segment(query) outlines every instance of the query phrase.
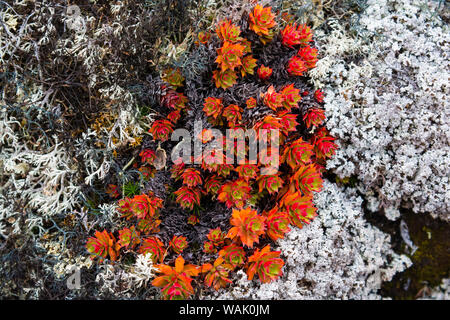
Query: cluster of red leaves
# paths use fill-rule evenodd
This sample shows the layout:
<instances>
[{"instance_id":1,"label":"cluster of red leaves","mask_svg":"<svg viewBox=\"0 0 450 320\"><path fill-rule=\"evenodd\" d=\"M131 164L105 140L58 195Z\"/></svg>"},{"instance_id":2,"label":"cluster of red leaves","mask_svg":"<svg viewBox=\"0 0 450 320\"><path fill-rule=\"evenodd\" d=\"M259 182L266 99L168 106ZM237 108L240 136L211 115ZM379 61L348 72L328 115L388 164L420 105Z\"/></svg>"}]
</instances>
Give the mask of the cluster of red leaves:
<instances>
[{"instance_id":1,"label":"cluster of red leaves","mask_svg":"<svg viewBox=\"0 0 450 320\"><path fill-rule=\"evenodd\" d=\"M302 118L304 126L309 129L311 138L305 140L297 134L299 101L309 92L301 92L290 83L280 88L270 87L258 97L250 97L240 105L223 105L223 97L209 97L204 100L203 110L211 124L226 129L245 129L249 124L242 121L243 108L253 109L262 104L272 111L251 126L258 134L253 138L268 144L273 142L274 137L258 133L260 129L274 129L280 132L280 142L275 151L259 150L259 163L240 163L236 165L229 164L224 157L222 163L215 162L220 155L213 152L202 155L201 165L187 167L181 160L174 163L171 169L171 177L183 185L174 193L176 202L184 209L193 211L187 222L194 225L200 221L198 214L202 197L207 196L217 200L232 210L229 230L211 229L203 244L203 252L208 256L215 256L215 260L200 266L186 264L181 254L189 245L184 236L174 236L166 248L158 237L150 234L158 232L159 212L163 201L151 194L118 200L119 211L125 218L138 220L136 226L119 230L118 242L108 231L98 232L87 243L87 249L95 258L117 260L121 248L128 250L138 247L138 253L150 254L160 274L151 284L160 287L163 299L188 299L194 292L192 285L193 278L203 274L204 284L217 290L231 284L230 275L237 268L244 268L250 281L257 275L264 284L281 277L284 262L280 257L281 251L271 251L269 244L261 248L261 239L268 238L274 241L282 239L292 226L301 228L317 215L313 202L313 194L320 191L322 187L321 171L327 158L331 157L337 148L334 139L322 125L325 119L324 110L317 106L306 111ZM219 68L212 73L216 87L226 89L235 84L239 73L243 77L254 72L258 62L251 54L251 43L242 37L240 28L226 19L218 23L216 33L222 43L215 61ZM286 66L290 76L301 76L308 70L315 67L317 60L317 49L311 47L312 31L305 25L289 24L281 32L281 43L291 50L297 46L301 46ZM155 139L163 141L167 140L182 112L186 108L187 98L176 90L182 87L184 79L178 69L166 71L163 78L168 84L160 103L172 110L165 119L155 121L150 130ZM263 45L274 39L276 22L270 7L256 6L249 16L249 28L259 36ZM140 155L142 164L151 166L156 156L152 150L142 150ZM270 81L272 67L260 65L256 73L261 80ZM259 213L255 208L259 200L265 197L271 200L272 207ZM249 155L248 146L234 142L234 156ZM209 143L213 138L211 129L204 129L197 138L203 143ZM174 267L163 263L169 249L178 255ZM197 45L207 44L212 35L202 31L198 36ZM107 189L112 198L121 196L112 184ZM313 94L318 103L323 103L323 92L318 90ZM279 161L279 171L268 171L275 160Z\"/></svg>"},{"instance_id":2,"label":"cluster of red leaves","mask_svg":"<svg viewBox=\"0 0 450 320\"><path fill-rule=\"evenodd\" d=\"M211 124L229 129L245 129L247 124L242 122L242 108L252 109L261 103L273 111L252 126L258 133L260 129L275 129L281 132L279 149L273 154L260 152L258 164L243 163L238 165L233 165L225 163L219 164L209 162L216 154L204 155L200 168L186 168L179 165L172 170L174 177L183 178L183 185L176 193L178 201L182 207L191 210L199 204L202 196L207 195L215 197L233 211L230 220L231 228L225 233L220 228L212 229L203 245L203 251L207 254L218 254L216 261L203 267L201 273L208 273L204 283L217 289L230 283L227 278L231 271L240 266L245 266L250 280L257 274L264 283L275 279L281 275L284 262L279 258L280 252L270 251L270 246L255 249L254 253L247 258L244 248L253 249L264 236L275 241L284 237L292 225L300 228L311 221L317 215L312 199L313 193L322 190L321 169L326 159L332 156L337 146L333 142L334 138L321 126L325 119L324 110L318 107L309 109L303 116L304 125L314 133L311 138L306 141L296 134L298 123L297 111L303 95L308 95L308 92L301 92L290 83L276 90L273 85L260 94L259 100L254 97L249 97L242 106L233 104L225 106L222 97L206 97L202 108ZM217 63L220 67L214 74L217 88L221 86L218 82L217 73L232 75L232 80L226 88L235 83L237 79L236 69L245 69L244 55L250 46L241 36L241 29L225 19L219 23L216 32L223 45L218 51ZM317 60L317 49L310 46L312 39L311 29L305 25L290 24L280 31L282 44L291 49L300 46L296 54L288 63L287 70L291 76L302 76L308 70L315 67ZM260 40L265 44L274 38L275 17L270 8L257 5L249 15L249 28L260 36ZM271 197L276 203L271 209L260 214L252 208L265 194ZM262 169L273 163L279 153L281 171L261 175ZM273 69L269 66L260 65L257 70L257 75L262 80L269 81ZM205 129L198 138L205 144L212 140L211 129ZM240 149L236 141L233 153L247 156L249 151L245 145ZM318 103L323 103L323 93L319 90L313 95ZM256 139L264 140L269 143L272 137L257 134ZM184 179L185 172L189 172L188 181ZM204 187L200 189L201 182L204 182ZM197 217L194 213L189 219Z\"/></svg>"}]
</instances>

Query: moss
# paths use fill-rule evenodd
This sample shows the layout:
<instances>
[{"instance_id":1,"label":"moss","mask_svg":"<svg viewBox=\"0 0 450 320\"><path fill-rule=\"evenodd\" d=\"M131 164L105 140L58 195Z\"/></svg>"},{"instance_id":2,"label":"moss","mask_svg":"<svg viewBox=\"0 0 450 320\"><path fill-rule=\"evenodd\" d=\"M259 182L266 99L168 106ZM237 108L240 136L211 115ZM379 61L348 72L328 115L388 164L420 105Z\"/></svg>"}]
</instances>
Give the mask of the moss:
<instances>
[{"instance_id":1,"label":"moss","mask_svg":"<svg viewBox=\"0 0 450 320\"><path fill-rule=\"evenodd\" d=\"M381 290L381 295L391 297L395 299L415 299L420 297L425 290L421 290L427 287L434 287L440 285L442 279L449 276L450 266L450 239L448 236L450 233L450 224L445 222L434 219L425 214L415 214L412 212L402 212L402 217L408 226L410 237L413 242L418 248L413 255L409 255L413 263L412 267L408 268L405 272L398 274L389 282L384 283ZM406 254L410 252L404 243L400 246L402 253Z\"/></svg>"}]
</instances>

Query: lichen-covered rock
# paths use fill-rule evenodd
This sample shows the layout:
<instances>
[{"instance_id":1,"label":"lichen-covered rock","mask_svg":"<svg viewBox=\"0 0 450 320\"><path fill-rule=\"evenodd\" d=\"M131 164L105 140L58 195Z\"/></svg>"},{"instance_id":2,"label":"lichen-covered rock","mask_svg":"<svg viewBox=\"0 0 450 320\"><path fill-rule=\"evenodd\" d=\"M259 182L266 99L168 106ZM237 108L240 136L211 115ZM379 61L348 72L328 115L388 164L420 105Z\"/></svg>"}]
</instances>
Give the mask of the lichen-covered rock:
<instances>
[{"instance_id":1,"label":"lichen-covered rock","mask_svg":"<svg viewBox=\"0 0 450 320\"><path fill-rule=\"evenodd\" d=\"M282 256L286 262L282 278L277 281L267 284L261 284L255 281L249 282L244 272L238 272L233 286L228 291L222 290L216 298L223 299L375 299L381 298L377 293L382 281L389 281L395 273L400 272L411 265L410 259L405 256L394 253L391 248L390 237L371 225L364 219L361 205L363 200L352 190L344 190L325 180L323 191L314 196L319 214L313 222L302 229L294 228L287 234L285 239L278 241L278 249L282 251Z\"/></svg>"}]
</instances>

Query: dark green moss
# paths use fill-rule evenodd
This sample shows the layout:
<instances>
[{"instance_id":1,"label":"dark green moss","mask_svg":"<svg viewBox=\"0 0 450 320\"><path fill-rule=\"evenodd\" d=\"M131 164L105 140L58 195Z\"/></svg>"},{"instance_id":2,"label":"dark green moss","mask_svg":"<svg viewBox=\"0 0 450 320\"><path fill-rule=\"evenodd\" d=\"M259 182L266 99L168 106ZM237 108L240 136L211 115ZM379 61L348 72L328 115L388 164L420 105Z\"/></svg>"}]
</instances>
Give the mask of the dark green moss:
<instances>
[{"instance_id":1,"label":"dark green moss","mask_svg":"<svg viewBox=\"0 0 450 320\"><path fill-rule=\"evenodd\" d=\"M414 264L403 272L398 274L389 282L383 284L380 292L382 296L387 296L397 299L415 299L425 295L428 289L440 285L442 279L449 276L450 266L450 224L433 218L426 214L415 214L410 211L402 211L402 218L406 223L408 227L411 240L419 248L410 256L410 250L404 242L399 239L400 230L399 227L400 222L397 222L397 227L390 231L397 232L393 239L397 239L396 251L400 253L408 254Z\"/></svg>"}]
</instances>

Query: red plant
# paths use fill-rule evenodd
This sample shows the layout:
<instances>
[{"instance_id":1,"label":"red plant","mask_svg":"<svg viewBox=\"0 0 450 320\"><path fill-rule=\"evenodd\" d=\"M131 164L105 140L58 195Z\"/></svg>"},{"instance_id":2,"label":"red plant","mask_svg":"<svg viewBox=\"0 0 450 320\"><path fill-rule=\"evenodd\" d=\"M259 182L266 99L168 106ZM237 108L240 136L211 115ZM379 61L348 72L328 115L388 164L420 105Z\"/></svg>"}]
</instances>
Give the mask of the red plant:
<instances>
[{"instance_id":1,"label":"red plant","mask_svg":"<svg viewBox=\"0 0 450 320\"><path fill-rule=\"evenodd\" d=\"M238 123L242 120L242 116L241 114L242 110L239 106L232 104L224 108L222 115L228 122L230 127L232 127Z\"/></svg>"},{"instance_id":2,"label":"red plant","mask_svg":"<svg viewBox=\"0 0 450 320\"><path fill-rule=\"evenodd\" d=\"M121 230L119 230L119 239L118 244L120 248L124 247L128 248L129 247L132 249L137 245L140 243L140 235L138 231L136 230L134 226L131 226L131 228L125 228Z\"/></svg>"},{"instance_id":3,"label":"red plant","mask_svg":"<svg viewBox=\"0 0 450 320\"><path fill-rule=\"evenodd\" d=\"M263 65L262 65L258 68L257 72L258 76L261 80L267 80L272 74L273 70L269 67L267 67Z\"/></svg>"},{"instance_id":4,"label":"red plant","mask_svg":"<svg viewBox=\"0 0 450 320\"><path fill-rule=\"evenodd\" d=\"M315 164L311 164L307 165L302 165L297 168L295 172L290 179L291 185L290 189L292 193L296 191L301 191L303 194L308 195L312 194L312 192L318 192L322 189L322 185L323 181L317 168Z\"/></svg>"},{"instance_id":5,"label":"red plant","mask_svg":"<svg viewBox=\"0 0 450 320\"><path fill-rule=\"evenodd\" d=\"M259 278L263 283L267 283L277 279L282 275L282 269L284 262L282 259L278 258L281 252L282 251L270 251L270 246L268 245L261 250L257 249L251 257L249 257L249 266L247 270L247 275L249 280L252 280L255 274L258 274Z\"/></svg>"},{"instance_id":6,"label":"red plant","mask_svg":"<svg viewBox=\"0 0 450 320\"><path fill-rule=\"evenodd\" d=\"M231 87L235 84L237 83L237 74L233 71L229 69L224 72L218 70L214 70L213 73L213 79L215 80L215 84L217 88L227 89Z\"/></svg>"},{"instance_id":7,"label":"red plant","mask_svg":"<svg viewBox=\"0 0 450 320\"><path fill-rule=\"evenodd\" d=\"M264 8L258 4L254 8L253 12L249 13L249 20L250 24L249 25L250 29L254 31L257 35L262 36L269 36L269 29L273 28L276 24L275 19L274 21L275 15L271 11L271 7Z\"/></svg>"},{"instance_id":8,"label":"red plant","mask_svg":"<svg viewBox=\"0 0 450 320\"><path fill-rule=\"evenodd\" d=\"M277 108L281 107L283 101L283 97L278 93L275 90L273 86L270 86L264 95L264 104L267 106L271 109L275 111L277 110Z\"/></svg>"},{"instance_id":9,"label":"red plant","mask_svg":"<svg viewBox=\"0 0 450 320\"><path fill-rule=\"evenodd\" d=\"M222 41L234 43L240 41L242 38L239 37L241 30L240 32L240 27L237 26L233 24L230 20L226 19L219 21L217 25L216 32L218 36Z\"/></svg>"},{"instance_id":10,"label":"red plant","mask_svg":"<svg viewBox=\"0 0 450 320\"><path fill-rule=\"evenodd\" d=\"M246 55L242 60L241 74L243 78L245 76L248 74L254 75L254 69L255 68L257 64L256 65L257 60L252 57L254 56L250 55Z\"/></svg>"},{"instance_id":11,"label":"red plant","mask_svg":"<svg viewBox=\"0 0 450 320\"><path fill-rule=\"evenodd\" d=\"M217 252L217 250L214 244L210 241L205 241L204 243L204 247L203 251L208 254L213 254Z\"/></svg>"},{"instance_id":12,"label":"red plant","mask_svg":"<svg viewBox=\"0 0 450 320\"><path fill-rule=\"evenodd\" d=\"M286 161L286 162L293 170L300 166L300 165L307 164L311 161L311 158L314 154L313 150L313 146L307 142L303 141L303 139L299 138L293 142L285 148L282 157L282 162Z\"/></svg>"},{"instance_id":13,"label":"red plant","mask_svg":"<svg viewBox=\"0 0 450 320\"><path fill-rule=\"evenodd\" d=\"M300 48L297 54L298 56L304 60L308 69L310 69L315 68L318 58L317 59L318 50L309 46L305 46L307 47Z\"/></svg>"},{"instance_id":14,"label":"red plant","mask_svg":"<svg viewBox=\"0 0 450 320\"><path fill-rule=\"evenodd\" d=\"M95 237L90 237L87 241L86 246L87 250L91 255L91 259L98 258L102 261L107 258L108 254L112 261L116 260L118 255L119 245L117 244L113 235L105 230L101 232L97 231L95 233Z\"/></svg>"},{"instance_id":15,"label":"red plant","mask_svg":"<svg viewBox=\"0 0 450 320\"><path fill-rule=\"evenodd\" d=\"M233 44L233 43L226 41L221 48L217 50L219 56L216 58L216 62L220 67L222 72L229 70L233 70L237 67L241 66L242 64L241 58L243 57L245 47L238 43Z\"/></svg>"},{"instance_id":16,"label":"red plant","mask_svg":"<svg viewBox=\"0 0 450 320\"><path fill-rule=\"evenodd\" d=\"M307 43L312 41L312 37L313 35L310 28L305 25L297 25L295 22L292 26L292 24L287 25L281 32L283 45L287 46L292 48L295 45L301 44L306 45Z\"/></svg>"},{"instance_id":17,"label":"red plant","mask_svg":"<svg viewBox=\"0 0 450 320\"><path fill-rule=\"evenodd\" d=\"M219 246L223 245L225 238L226 234L225 233L221 231L220 227L214 229L210 229L210 231L207 236L208 239L212 242L214 246Z\"/></svg>"},{"instance_id":18,"label":"red plant","mask_svg":"<svg viewBox=\"0 0 450 320\"><path fill-rule=\"evenodd\" d=\"M174 124L176 124L180 118L181 117L181 113L180 110L174 110L167 115L167 119Z\"/></svg>"},{"instance_id":19,"label":"red plant","mask_svg":"<svg viewBox=\"0 0 450 320\"><path fill-rule=\"evenodd\" d=\"M297 56L294 56L289 60L287 70L290 75L299 76L303 76L303 73L307 71L308 70L307 63L301 58Z\"/></svg>"},{"instance_id":20,"label":"red plant","mask_svg":"<svg viewBox=\"0 0 450 320\"><path fill-rule=\"evenodd\" d=\"M321 125L325 119L324 110L322 109L310 108L305 114L303 118L303 119L305 123L308 128L311 128L312 126L313 125L317 127Z\"/></svg>"},{"instance_id":21,"label":"red plant","mask_svg":"<svg viewBox=\"0 0 450 320\"><path fill-rule=\"evenodd\" d=\"M186 237L182 236L173 236L172 240L170 241L169 246L175 253L180 254L186 247L187 249L188 243Z\"/></svg>"},{"instance_id":22,"label":"red plant","mask_svg":"<svg viewBox=\"0 0 450 320\"><path fill-rule=\"evenodd\" d=\"M244 164L246 165L241 165L236 168L236 170L238 173L240 178L241 178L247 181L251 179L255 179L257 176L259 169L257 165L249 164Z\"/></svg>"},{"instance_id":23,"label":"red plant","mask_svg":"<svg viewBox=\"0 0 450 320\"><path fill-rule=\"evenodd\" d=\"M204 32L202 31L198 33L198 41L203 44L207 44L209 41L211 37L211 34L208 32Z\"/></svg>"},{"instance_id":24,"label":"red plant","mask_svg":"<svg viewBox=\"0 0 450 320\"><path fill-rule=\"evenodd\" d=\"M162 262L165 256L166 252L164 245L160 240L160 239L154 236L150 236L150 237L144 239L138 251L142 254L150 254L153 263Z\"/></svg>"},{"instance_id":25,"label":"red plant","mask_svg":"<svg viewBox=\"0 0 450 320\"><path fill-rule=\"evenodd\" d=\"M219 190L223 183L222 179L219 176L215 175L211 175L205 182L205 190L209 193L213 194L213 195L217 194L218 190Z\"/></svg>"},{"instance_id":26,"label":"red plant","mask_svg":"<svg viewBox=\"0 0 450 320\"><path fill-rule=\"evenodd\" d=\"M193 168L186 168L181 175L183 179L183 184L184 184L189 187L194 187L202 184L202 178L199 170L197 170Z\"/></svg>"},{"instance_id":27,"label":"red plant","mask_svg":"<svg viewBox=\"0 0 450 320\"><path fill-rule=\"evenodd\" d=\"M139 155L141 158L141 162L143 163L147 163L151 165L152 165L156 157L156 153L153 150L149 149L143 149L139 154Z\"/></svg>"},{"instance_id":28,"label":"red plant","mask_svg":"<svg viewBox=\"0 0 450 320\"><path fill-rule=\"evenodd\" d=\"M163 206L163 200L153 195L153 193L149 193L148 195L143 194L134 196L131 200L129 209L133 214L135 216L140 219L149 218L155 217L157 213Z\"/></svg>"},{"instance_id":29,"label":"red plant","mask_svg":"<svg viewBox=\"0 0 450 320\"><path fill-rule=\"evenodd\" d=\"M201 190L197 188L191 188L183 186L178 190L173 193L177 196L176 201L182 208L186 209L193 210L194 206L199 206L200 204Z\"/></svg>"},{"instance_id":30,"label":"red plant","mask_svg":"<svg viewBox=\"0 0 450 320\"><path fill-rule=\"evenodd\" d=\"M273 194L277 192L281 188L283 184L283 180L277 175L273 175L264 175L260 176L257 180L259 189L259 192L263 192L261 191L266 190L270 193L268 194Z\"/></svg>"},{"instance_id":31,"label":"red plant","mask_svg":"<svg viewBox=\"0 0 450 320\"><path fill-rule=\"evenodd\" d=\"M324 92L323 94L322 90L318 89L314 92L314 96L317 101L317 102L322 103L323 103L324 96Z\"/></svg>"},{"instance_id":32,"label":"red plant","mask_svg":"<svg viewBox=\"0 0 450 320\"><path fill-rule=\"evenodd\" d=\"M189 298L194 292L193 288L191 284L192 280L191 276L198 276L200 269L198 266L192 265L185 265L185 260L180 256L176 259L174 268L164 264L155 265L161 275L152 281L152 285L158 287L162 288L161 291L163 299L176 300L181 300Z\"/></svg>"},{"instance_id":33,"label":"red plant","mask_svg":"<svg viewBox=\"0 0 450 320\"><path fill-rule=\"evenodd\" d=\"M290 231L289 224L290 224L289 217L287 213L283 211L278 211L280 210L276 207L267 213L266 223L267 227L267 235L274 241L283 238L286 233Z\"/></svg>"},{"instance_id":34,"label":"red plant","mask_svg":"<svg viewBox=\"0 0 450 320\"><path fill-rule=\"evenodd\" d=\"M219 257L221 257L229 264L233 266L233 268L234 268L245 263L245 252L243 248L242 247L235 244L231 244L231 245L226 246L221 250L219 252Z\"/></svg>"},{"instance_id":35,"label":"red plant","mask_svg":"<svg viewBox=\"0 0 450 320\"><path fill-rule=\"evenodd\" d=\"M199 221L198 217L194 214L193 214L189 216L188 219L188 224L195 225L199 222Z\"/></svg>"},{"instance_id":36,"label":"red plant","mask_svg":"<svg viewBox=\"0 0 450 320\"><path fill-rule=\"evenodd\" d=\"M212 287L216 290L226 287L227 283L228 284L233 282L228 278L230 273L233 269L233 267L225 262L222 258L218 257L215 261L213 265L207 263L201 266L201 272L206 274L205 279L205 283L208 287Z\"/></svg>"},{"instance_id":37,"label":"red plant","mask_svg":"<svg viewBox=\"0 0 450 320\"><path fill-rule=\"evenodd\" d=\"M312 139L312 144L313 142L315 152L317 157L322 159L329 158L334 154L338 147L334 142L335 138L330 135L329 134L326 128L323 127L317 130Z\"/></svg>"},{"instance_id":38,"label":"red plant","mask_svg":"<svg viewBox=\"0 0 450 320\"><path fill-rule=\"evenodd\" d=\"M299 192L292 193L287 193L283 198L282 202L284 207L289 215L290 222L301 229L304 223L310 224L311 219L312 221L316 215L317 217L316 210L318 210L314 207L311 196L304 196Z\"/></svg>"},{"instance_id":39,"label":"red plant","mask_svg":"<svg viewBox=\"0 0 450 320\"><path fill-rule=\"evenodd\" d=\"M246 105L248 109L252 109L256 107L257 103L256 99L252 97L250 97L250 98L246 100Z\"/></svg>"},{"instance_id":40,"label":"red plant","mask_svg":"<svg viewBox=\"0 0 450 320\"><path fill-rule=\"evenodd\" d=\"M162 77L162 79L171 85L175 89L179 87L183 86L184 77L183 76L180 69L178 68L176 69L170 68L168 69L167 69Z\"/></svg>"},{"instance_id":41,"label":"red plant","mask_svg":"<svg viewBox=\"0 0 450 320\"><path fill-rule=\"evenodd\" d=\"M156 120L153 124L149 131L153 136L154 140L159 140L163 142L168 140L169 139L169 135L173 132L173 125L170 121L166 120Z\"/></svg>"},{"instance_id":42,"label":"red plant","mask_svg":"<svg viewBox=\"0 0 450 320\"><path fill-rule=\"evenodd\" d=\"M298 103L301 99L300 90L295 88L293 84L291 84L286 86L281 90L280 94L282 101L283 106L287 109L286 110L290 112L292 108L298 108Z\"/></svg>"},{"instance_id":43,"label":"red plant","mask_svg":"<svg viewBox=\"0 0 450 320\"><path fill-rule=\"evenodd\" d=\"M222 99L211 97L207 97L204 104L203 105L203 110L207 116L212 116L213 118L217 118L221 113L223 108Z\"/></svg>"},{"instance_id":44,"label":"red plant","mask_svg":"<svg viewBox=\"0 0 450 320\"><path fill-rule=\"evenodd\" d=\"M228 208L235 207L239 208L243 208L246 202L250 197L251 188L246 180L241 179L236 180L228 182L221 186L218 192L218 200L225 203Z\"/></svg>"},{"instance_id":45,"label":"red plant","mask_svg":"<svg viewBox=\"0 0 450 320\"><path fill-rule=\"evenodd\" d=\"M233 226L229 231L227 235L228 238L233 239L237 236L241 240L243 244L253 249L253 244L259 242L259 236L265 234L265 217L258 215L256 211L249 208L241 210L237 210L233 209L232 216L229 223Z\"/></svg>"},{"instance_id":46,"label":"red plant","mask_svg":"<svg viewBox=\"0 0 450 320\"><path fill-rule=\"evenodd\" d=\"M280 124L282 125L282 131L287 137L289 133L290 132L294 132L298 129L295 128L297 127L299 123L297 121L297 114L291 114L287 112L289 111L285 111L278 114Z\"/></svg>"}]
</instances>

